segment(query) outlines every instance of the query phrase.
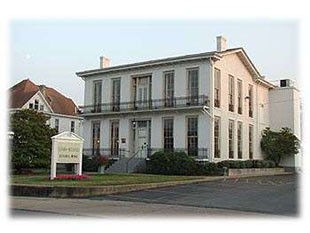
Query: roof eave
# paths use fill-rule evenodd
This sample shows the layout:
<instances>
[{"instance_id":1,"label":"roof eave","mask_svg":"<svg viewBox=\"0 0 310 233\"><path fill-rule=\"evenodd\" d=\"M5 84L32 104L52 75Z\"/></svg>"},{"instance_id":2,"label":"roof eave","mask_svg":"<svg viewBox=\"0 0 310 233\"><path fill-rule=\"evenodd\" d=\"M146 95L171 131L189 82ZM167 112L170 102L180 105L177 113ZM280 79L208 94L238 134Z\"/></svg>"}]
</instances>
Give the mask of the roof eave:
<instances>
[{"instance_id":1,"label":"roof eave","mask_svg":"<svg viewBox=\"0 0 310 233\"><path fill-rule=\"evenodd\" d=\"M202 55L193 55L192 57L182 58L177 58L165 59L165 61L157 60L146 62L145 62L123 65L112 67L101 69L97 69L78 72L76 72L76 75L82 78L84 78L88 76L91 76L101 74L115 72L130 70L147 68L156 66L169 65L185 62L192 61L196 61L203 60L211 58L215 60L218 60L222 58L222 56L215 52L211 52L213 53Z\"/></svg>"}]
</instances>

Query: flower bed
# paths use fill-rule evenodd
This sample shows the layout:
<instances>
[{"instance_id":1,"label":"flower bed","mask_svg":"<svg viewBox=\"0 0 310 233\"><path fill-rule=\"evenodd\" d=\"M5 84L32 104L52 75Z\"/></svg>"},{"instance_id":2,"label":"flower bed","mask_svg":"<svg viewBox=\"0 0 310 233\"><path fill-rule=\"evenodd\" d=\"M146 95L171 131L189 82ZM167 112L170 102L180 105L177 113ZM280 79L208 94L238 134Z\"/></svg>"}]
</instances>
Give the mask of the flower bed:
<instances>
[{"instance_id":1,"label":"flower bed","mask_svg":"<svg viewBox=\"0 0 310 233\"><path fill-rule=\"evenodd\" d=\"M64 174L62 175L58 175L53 179L56 180L86 180L90 179L90 176L84 175L68 174Z\"/></svg>"}]
</instances>

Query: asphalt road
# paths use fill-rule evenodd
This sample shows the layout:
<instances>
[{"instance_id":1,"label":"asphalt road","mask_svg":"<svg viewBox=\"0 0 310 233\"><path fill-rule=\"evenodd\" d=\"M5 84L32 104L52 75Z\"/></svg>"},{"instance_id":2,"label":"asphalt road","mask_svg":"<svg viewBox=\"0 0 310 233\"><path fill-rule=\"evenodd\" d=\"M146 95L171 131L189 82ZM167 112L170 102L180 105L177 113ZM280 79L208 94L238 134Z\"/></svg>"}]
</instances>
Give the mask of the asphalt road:
<instances>
[{"instance_id":1,"label":"asphalt road","mask_svg":"<svg viewBox=\"0 0 310 233\"><path fill-rule=\"evenodd\" d=\"M276 176L269 176L234 179L227 179L197 184L191 184L141 191L127 193L114 195L107 195L89 198L92 200L97 200L126 201L142 203L163 204L185 206L222 209L261 213L276 215L291 216L297 216L299 212L299 193L300 189L297 175L280 175Z\"/></svg>"}]
</instances>

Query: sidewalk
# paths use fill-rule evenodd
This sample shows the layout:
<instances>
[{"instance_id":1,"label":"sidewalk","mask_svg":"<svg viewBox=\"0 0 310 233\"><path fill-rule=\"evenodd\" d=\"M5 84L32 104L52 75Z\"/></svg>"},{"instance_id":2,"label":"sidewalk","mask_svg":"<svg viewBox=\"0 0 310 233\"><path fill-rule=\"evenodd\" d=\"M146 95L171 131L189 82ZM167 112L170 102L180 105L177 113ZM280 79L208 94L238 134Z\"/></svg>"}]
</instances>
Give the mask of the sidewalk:
<instances>
[{"instance_id":1,"label":"sidewalk","mask_svg":"<svg viewBox=\"0 0 310 233\"><path fill-rule=\"evenodd\" d=\"M23 210L24 216L18 216L10 215L10 217L27 217L25 210L30 211L39 211L43 214L35 217L43 218L45 213L52 213L60 215L69 215L66 217L75 216L88 217L117 219L122 218L131 218L142 217L146 218L187 217L192 217L199 218L208 216L219 217L261 217L274 216L271 215L230 210L224 210L212 208L204 208L176 205L154 204L148 204L137 202L99 200L81 199L62 199L48 198L26 197L11 197L10 208L16 210ZM29 211L30 216L34 217Z\"/></svg>"}]
</instances>

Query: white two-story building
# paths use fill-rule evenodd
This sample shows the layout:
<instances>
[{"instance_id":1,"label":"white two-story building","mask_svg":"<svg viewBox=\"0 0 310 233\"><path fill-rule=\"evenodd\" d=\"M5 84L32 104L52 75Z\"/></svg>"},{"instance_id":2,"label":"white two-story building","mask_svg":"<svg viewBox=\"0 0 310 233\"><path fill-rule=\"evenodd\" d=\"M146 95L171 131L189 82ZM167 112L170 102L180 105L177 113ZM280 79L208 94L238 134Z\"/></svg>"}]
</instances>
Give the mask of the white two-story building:
<instances>
[{"instance_id":1,"label":"white two-story building","mask_svg":"<svg viewBox=\"0 0 310 233\"><path fill-rule=\"evenodd\" d=\"M271 119L269 106L270 91L276 89L276 86L267 81L260 73L250 59L243 48L226 49L226 39L220 35L217 39L217 47L216 51L167 58L110 67L108 58L100 57L100 69L81 71L76 74L85 81L85 96L82 116L84 117L84 153L89 154L102 154L113 157L130 157L142 151L142 156L146 156L160 149L171 150L182 150L198 159L206 159L210 161L217 161L231 159L238 159L243 160L264 158L260 149L260 140L262 130L270 125Z\"/></svg>"}]
</instances>

